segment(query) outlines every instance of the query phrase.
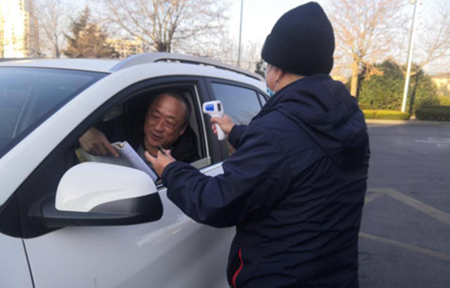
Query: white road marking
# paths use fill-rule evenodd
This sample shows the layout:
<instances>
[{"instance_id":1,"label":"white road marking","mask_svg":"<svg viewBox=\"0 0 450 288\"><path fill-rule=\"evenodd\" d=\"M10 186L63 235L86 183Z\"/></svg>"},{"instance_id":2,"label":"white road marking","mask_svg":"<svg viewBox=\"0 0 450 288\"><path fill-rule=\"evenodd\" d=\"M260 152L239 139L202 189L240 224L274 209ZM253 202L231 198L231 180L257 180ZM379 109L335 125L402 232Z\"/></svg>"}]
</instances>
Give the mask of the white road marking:
<instances>
[{"instance_id":1,"label":"white road marking","mask_svg":"<svg viewBox=\"0 0 450 288\"><path fill-rule=\"evenodd\" d=\"M396 190L390 189L369 189L366 191L370 192L381 193L386 194L400 201L405 204L410 206L432 217L441 222L450 226L450 215L447 214L437 209L417 200L402 193Z\"/></svg>"},{"instance_id":2,"label":"white road marking","mask_svg":"<svg viewBox=\"0 0 450 288\"><path fill-rule=\"evenodd\" d=\"M371 202L380 197L384 195L380 193L374 193L370 195L365 197L365 202L364 204L366 205Z\"/></svg>"},{"instance_id":3,"label":"white road marking","mask_svg":"<svg viewBox=\"0 0 450 288\"><path fill-rule=\"evenodd\" d=\"M423 213L428 215L441 222L450 226L450 215L439 210L393 189L376 189L370 188L366 190L373 193L365 198L365 204L369 203L383 195L387 195ZM360 232L359 237L390 245L433 257L450 262L450 255L428 249L419 247L413 245L390 239L362 232Z\"/></svg>"},{"instance_id":4,"label":"white road marking","mask_svg":"<svg viewBox=\"0 0 450 288\"><path fill-rule=\"evenodd\" d=\"M415 140L416 143L434 144L438 145L437 146L442 148L448 146L446 145L450 145L450 139L444 138L427 138L427 140ZM440 146L443 145L444 143L444 146Z\"/></svg>"},{"instance_id":5,"label":"white road marking","mask_svg":"<svg viewBox=\"0 0 450 288\"><path fill-rule=\"evenodd\" d=\"M373 235L362 232L360 232L359 235L362 239L363 238L387 244L404 249L436 258L450 262L450 255L419 247L398 241Z\"/></svg>"}]
</instances>

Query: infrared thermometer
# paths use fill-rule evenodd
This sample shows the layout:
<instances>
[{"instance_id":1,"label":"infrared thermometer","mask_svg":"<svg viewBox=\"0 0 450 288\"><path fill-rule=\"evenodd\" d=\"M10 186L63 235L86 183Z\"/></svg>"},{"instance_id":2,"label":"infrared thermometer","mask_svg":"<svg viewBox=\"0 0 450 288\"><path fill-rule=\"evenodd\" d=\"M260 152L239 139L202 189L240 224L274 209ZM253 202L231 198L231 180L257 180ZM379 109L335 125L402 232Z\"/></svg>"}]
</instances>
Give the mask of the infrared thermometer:
<instances>
[{"instance_id":1,"label":"infrared thermometer","mask_svg":"<svg viewBox=\"0 0 450 288\"><path fill-rule=\"evenodd\" d=\"M216 101L212 101L206 102L203 104L203 113L207 114L212 117L215 117L222 118L224 114L223 106L221 102L222 101L217 100ZM219 140L223 140L227 139L225 134L218 124L214 124L217 131L218 138Z\"/></svg>"}]
</instances>

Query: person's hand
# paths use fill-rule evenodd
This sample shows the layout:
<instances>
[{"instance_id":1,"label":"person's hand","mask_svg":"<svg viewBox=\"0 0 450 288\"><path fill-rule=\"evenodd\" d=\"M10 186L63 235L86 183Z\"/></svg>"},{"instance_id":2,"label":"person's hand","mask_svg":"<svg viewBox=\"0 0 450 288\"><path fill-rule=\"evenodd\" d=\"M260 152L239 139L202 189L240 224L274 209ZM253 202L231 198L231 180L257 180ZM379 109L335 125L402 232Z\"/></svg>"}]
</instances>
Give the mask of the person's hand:
<instances>
[{"instance_id":1,"label":"person's hand","mask_svg":"<svg viewBox=\"0 0 450 288\"><path fill-rule=\"evenodd\" d=\"M90 128L86 133L82 135L79 139L80 144L83 150L95 156L106 156L110 153L116 157L119 157L119 154L103 133L95 128Z\"/></svg>"},{"instance_id":2,"label":"person's hand","mask_svg":"<svg viewBox=\"0 0 450 288\"><path fill-rule=\"evenodd\" d=\"M223 131L227 137L234 126L235 124L228 115L224 115L222 118L214 117L211 120L213 133L216 135L217 135L217 130L214 124L218 124Z\"/></svg>"},{"instance_id":3,"label":"person's hand","mask_svg":"<svg viewBox=\"0 0 450 288\"><path fill-rule=\"evenodd\" d=\"M159 151L158 150L157 157L153 157L148 151L145 151L145 155L146 159L150 162L153 168L156 172L160 178L161 178L165 168L171 163L177 161L171 155L171 151L169 150L165 150L165 155Z\"/></svg>"}]
</instances>

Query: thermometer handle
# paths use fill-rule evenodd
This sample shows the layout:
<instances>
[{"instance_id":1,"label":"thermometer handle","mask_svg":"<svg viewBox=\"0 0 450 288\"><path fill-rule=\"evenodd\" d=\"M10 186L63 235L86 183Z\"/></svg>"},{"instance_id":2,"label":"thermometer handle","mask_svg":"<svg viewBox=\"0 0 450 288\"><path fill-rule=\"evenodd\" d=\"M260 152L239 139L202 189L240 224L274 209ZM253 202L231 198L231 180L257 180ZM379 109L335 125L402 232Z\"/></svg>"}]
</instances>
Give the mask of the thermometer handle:
<instances>
[{"instance_id":1,"label":"thermometer handle","mask_svg":"<svg viewBox=\"0 0 450 288\"><path fill-rule=\"evenodd\" d=\"M225 134L218 124L215 124L215 127L217 131L218 140L224 140L226 139L226 135Z\"/></svg>"}]
</instances>

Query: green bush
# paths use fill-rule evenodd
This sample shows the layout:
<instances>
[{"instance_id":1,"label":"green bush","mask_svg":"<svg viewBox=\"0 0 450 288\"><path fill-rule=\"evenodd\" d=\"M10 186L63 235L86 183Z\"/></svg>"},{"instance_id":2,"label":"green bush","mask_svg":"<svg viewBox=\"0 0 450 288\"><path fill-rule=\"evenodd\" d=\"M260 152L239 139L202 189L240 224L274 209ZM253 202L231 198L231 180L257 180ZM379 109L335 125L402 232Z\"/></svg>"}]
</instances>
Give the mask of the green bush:
<instances>
[{"instance_id":1,"label":"green bush","mask_svg":"<svg viewBox=\"0 0 450 288\"><path fill-rule=\"evenodd\" d=\"M388 60L374 66L374 71L379 71L376 73L361 75L362 79L358 96L359 103L362 109L373 110L400 110L403 98L405 78L402 71L402 67L393 62ZM434 86L430 77L420 70L411 78L407 106L407 111L412 110L413 115L417 108L424 106L430 106L439 105L439 101L437 95L437 90ZM413 107L410 109L411 102L413 102Z\"/></svg>"},{"instance_id":2,"label":"green bush","mask_svg":"<svg viewBox=\"0 0 450 288\"><path fill-rule=\"evenodd\" d=\"M401 112L400 111L382 110L363 110L366 119L376 119L397 120L409 120L410 118L410 114Z\"/></svg>"},{"instance_id":3,"label":"green bush","mask_svg":"<svg viewBox=\"0 0 450 288\"><path fill-rule=\"evenodd\" d=\"M439 95L438 97L439 101L439 105L444 106L450 105L450 97L445 96L443 95Z\"/></svg>"},{"instance_id":4,"label":"green bush","mask_svg":"<svg viewBox=\"0 0 450 288\"><path fill-rule=\"evenodd\" d=\"M401 98L403 86L401 80L391 79L381 76L372 76L370 80L366 80L361 83L361 88L359 96L359 101L360 105L366 108L377 110L379 109L388 110L399 110L401 106L402 102L402 98Z\"/></svg>"},{"instance_id":5,"label":"green bush","mask_svg":"<svg viewBox=\"0 0 450 288\"><path fill-rule=\"evenodd\" d=\"M417 119L421 120L438 121L450 121L450 106L427 106L419 108L416 112L416 115Z\"/></svg>"}]
</instances>

